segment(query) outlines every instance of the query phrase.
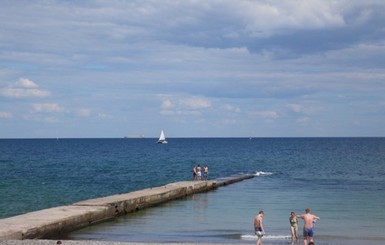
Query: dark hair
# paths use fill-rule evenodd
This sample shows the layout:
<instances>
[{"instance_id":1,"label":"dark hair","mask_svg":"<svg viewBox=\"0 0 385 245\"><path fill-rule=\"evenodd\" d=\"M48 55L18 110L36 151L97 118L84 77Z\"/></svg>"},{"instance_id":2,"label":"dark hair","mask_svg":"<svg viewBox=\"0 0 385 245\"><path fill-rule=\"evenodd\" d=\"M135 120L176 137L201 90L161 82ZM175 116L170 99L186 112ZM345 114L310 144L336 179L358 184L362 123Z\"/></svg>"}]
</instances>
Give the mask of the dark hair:
<instances>
[{"instance_id":1,"label":"dark hair","mask_svg":"<svg viewBox=\"0 0 385 245\"><path fill-rule=\"evenodd\" d=\"M259 211L259 214L264 214L264 211L260 210L262 211Z\"/></svg>"}]
</instances>

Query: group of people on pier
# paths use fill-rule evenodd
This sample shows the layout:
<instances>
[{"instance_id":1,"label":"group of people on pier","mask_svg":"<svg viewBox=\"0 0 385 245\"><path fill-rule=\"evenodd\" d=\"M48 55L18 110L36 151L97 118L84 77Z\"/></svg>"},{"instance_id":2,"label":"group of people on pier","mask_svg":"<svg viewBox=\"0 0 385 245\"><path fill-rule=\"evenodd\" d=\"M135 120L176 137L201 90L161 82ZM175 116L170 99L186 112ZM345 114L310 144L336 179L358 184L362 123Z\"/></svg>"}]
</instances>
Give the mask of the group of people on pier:
<instances>
[{"instance_id":1,"label":"group of people on pier","mask_svg":"<svg viewBox=\"0 0 385 245\"><path fill-rule=\"evenodd\" d=\"M202 168L199 164L193 167L193 179L194 181L198 181L202 180L207 181L208 179L208 167L206 164L203 168L203 171ZM202 175L202 170L203 172L203 178Z\"/></svg>"}]
</instances>

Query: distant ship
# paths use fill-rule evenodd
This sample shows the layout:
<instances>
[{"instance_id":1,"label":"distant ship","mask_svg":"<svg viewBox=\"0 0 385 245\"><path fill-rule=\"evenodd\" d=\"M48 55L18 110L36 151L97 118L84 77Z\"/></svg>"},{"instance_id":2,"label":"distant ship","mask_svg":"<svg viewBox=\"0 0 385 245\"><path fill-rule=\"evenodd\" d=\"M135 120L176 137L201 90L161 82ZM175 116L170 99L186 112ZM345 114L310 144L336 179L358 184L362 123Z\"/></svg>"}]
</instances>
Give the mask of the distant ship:
<instances>
[{"instance_id":1,"label":"distant ship","mask_svg":"<svg viewBox=\"0 0 385 245\"><path fill-rule=\"evenodd\" d=\"M144 138L144 135L142 134L138 134L140 135L131 135L125 136L123 137L127 139L136 138Z\"/></svg>"},{"instance_id":2,"label":"distant ship","mask_svg":"<svg viewBox=\"0 0 385 245\"><path fill-rule=\"evenodd\" d=\"M168 142L166 140L163 130L162 130L158 141L156 142L159 144L167 144Z\"/></svg>"}]
</instances>

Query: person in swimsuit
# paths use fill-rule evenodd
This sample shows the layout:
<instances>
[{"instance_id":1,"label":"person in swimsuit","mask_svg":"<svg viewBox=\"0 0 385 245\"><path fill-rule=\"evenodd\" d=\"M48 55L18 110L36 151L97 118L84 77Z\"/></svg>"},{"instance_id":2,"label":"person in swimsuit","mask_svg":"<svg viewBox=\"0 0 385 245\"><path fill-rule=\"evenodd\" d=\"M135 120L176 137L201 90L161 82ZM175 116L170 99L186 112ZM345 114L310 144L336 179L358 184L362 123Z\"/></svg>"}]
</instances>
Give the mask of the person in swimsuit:
<instances>
[{"instance_id":1,"label":"person in swimsuit","mask_svg":"<svg viewBox=\"0 0 385 245\"><path fill-rule=\"evenodd\" d=\"M310 208L308 208L305 210L305 214L297 216L297 218L300 218L304 220L303 234L304 240L304 245L308 245L309 242L314 242L313 238L314 234L313 228L314 222L320 219L319 217L310 213Z\"/></svg>"},{"instance_id":2,"label":"person in swimsuit","mask_svg":"<svg viewBox=\"0 0 385 245\"><path fill-rule=\"evenodd\" d=\"M294 242L298 240L298 220L296 215L295 212L291 212L291 214L289 218L290 225L291 235L292 244L294 244Z\"/></svg>"},{"instance_id":3,"label":"person in swimsuit","mask_svg":"<svg viewBox=\"0 0 385 245\"><path fill-rule=\"evenodd\" d=\"M202 177L201 169L202 170L201 166L198 164L198 166L196 168L196 172L197 180L200 180L198 181L202 180L201 176Z\"/></svg>"},{"instance_id":4,"label":"person in swimsuit","mask_svg":"<svg viewBox=\"0 0 385 245\"><path fill-rule=\"evenodd\" d=\"M206 164L203 169L204 171L203 170L204 176L204 180L207 181L208 179L208 167Z\"/></svg>"},{"instance_id":5,"label":"person in swimsuit","mask_svg":"<svg viewBox=\"0 0 385 245\"><path fill-rule=\"evenodd\" d=\"M256 245L262 245L262 238L265 233L263 226L263 221L264 211L259 211L258 215L255 217L254 222L254 228L255 234L256 234L258 238L257 239Z\"/></svg>"},{"instance_id":6,"label":"person in swimsuit","mask_svg":"<svg viewBox=\"0 0 385 245\"><path fill-rule=\"evenodd\" d=\"M193 179L194 181L197 180L197 175L196 168L198 167L194 166L193 169Z\"/></svg>"}]
</instances>

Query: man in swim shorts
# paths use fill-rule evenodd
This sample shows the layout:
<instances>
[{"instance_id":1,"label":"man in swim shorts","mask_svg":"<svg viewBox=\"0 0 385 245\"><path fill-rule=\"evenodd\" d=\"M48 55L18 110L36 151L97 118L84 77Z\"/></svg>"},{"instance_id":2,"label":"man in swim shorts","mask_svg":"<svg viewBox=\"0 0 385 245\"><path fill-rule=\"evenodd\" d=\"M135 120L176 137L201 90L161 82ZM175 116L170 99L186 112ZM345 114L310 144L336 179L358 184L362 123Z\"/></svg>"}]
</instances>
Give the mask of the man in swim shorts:
<instances>
[{"instance_id":1,"label":"man in swim shorts","mask_svg":"<svg viewBox=\"0 0 385 245\"><path fill-rule=\"evenodd\" d=\"M206 164L203 169L204 180L207 181L208 179L208 167Z\"/></svg>"},{"instance_id":2,"label":"man in swim shorts","mask_svg":"<svg viewBox=\"0 0 385 245\"><path fill-rule=\"evenodd\" d=\"M257 239L256 245L262 245L262 241L261 240L263 236L265 233L263 226L263 219L264 213L263 211L259 211L258 215L255 217L254 222L254 226L255 234L256 234L258 238Z\"/></svg>"},{"instance_id":3,"label":"man in swim shorts","mask_svg":"<svg viewBox=\"0 0 385 245\"><path fill-rule=\"evenodd\" d=\"M308 245L308 243L313 242L314 245L313 235L314 236L313 226L314 222L315 221L320 219L319 217L310 213L310 208L308 208L305 210L305 214L297 216L299 218L303 219L304 221L303 233L304 241L304 245Z\"/></svg>"}]
</instances>

